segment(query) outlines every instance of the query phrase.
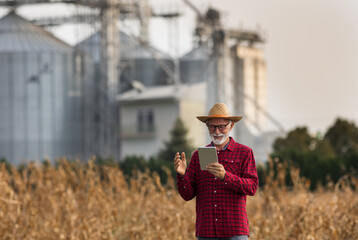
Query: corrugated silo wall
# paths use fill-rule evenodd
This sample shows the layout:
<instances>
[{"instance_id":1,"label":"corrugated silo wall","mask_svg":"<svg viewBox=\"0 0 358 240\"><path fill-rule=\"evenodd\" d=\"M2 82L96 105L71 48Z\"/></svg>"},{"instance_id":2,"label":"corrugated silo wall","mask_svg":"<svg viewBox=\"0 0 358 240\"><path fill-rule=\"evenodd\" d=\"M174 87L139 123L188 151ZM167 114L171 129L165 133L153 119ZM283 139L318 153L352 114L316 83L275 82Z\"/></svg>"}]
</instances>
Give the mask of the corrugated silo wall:
<instances>
[{"instance_id":1,"label":"corrugated silo wall","mask_svg":"<svg viewBox=\"0 0 358 240\"><path fill-rule=\"evenodd\" d=\"M208 59L190 60L185 59L180 61L180 74L182 83L196 83L201 82L206 80L206 78L205 77L209 67L209 61Z\"/></svg>"},{"instance_id":2,"label":"corrugated silo wall","mask_svg":"<svg viewBox=\"0 0 358 240\"><path fill-rule=\"evenodd\" d=\"M81 93L83 119L82 122L83 150L83 160L87 161L92 155L97 153L97 143L98 137L97 132L98 124L96 116L97 112L98 97L97 93L100 86L96 84L96 80L100 80L99 71L99 64L95 64L91 56L87 53L83 51L77 51L76 54L80 59L80 68L78 68L78 64L76 64L76 70L75 68L76 75L80 78L81 82Z\"/></svg>"},{"instance_id":3,"label":"corrugated silo wall","mask_svg":"<svg viewBox=\"0 0 358 240\"><path fill-rule=\"evenodd\" d=\"M42 160L47 157L53 160L61 156L73 157L82 151L81 105L80 94L76 93L76 85L73 73L73 58L72 53L39 52L23 52L7 53L1 52L0 57L0 146L0 156L15 164L19 163L25 160Z\"/></svg>"},{"instance_id":4,"label":"corrugated silo wall","mask_svg":"<svg viewBox=\"0 0 358 240\"><path fill-rule=\"evenodd\" d=\"M163 68L155 59L141 58L137 58L133 59L122 59L121 62L122 66L126 66L121 69L120 86L121 86L120 93L131 89L130 85L131 81L135 80L141 82L145 87L160 86L167 85L173 83L173 76L170 76ZM159 60L168 67L174 70L174 64L171 60L162 58L164 59Z\"/></svg>"}]
</instances>

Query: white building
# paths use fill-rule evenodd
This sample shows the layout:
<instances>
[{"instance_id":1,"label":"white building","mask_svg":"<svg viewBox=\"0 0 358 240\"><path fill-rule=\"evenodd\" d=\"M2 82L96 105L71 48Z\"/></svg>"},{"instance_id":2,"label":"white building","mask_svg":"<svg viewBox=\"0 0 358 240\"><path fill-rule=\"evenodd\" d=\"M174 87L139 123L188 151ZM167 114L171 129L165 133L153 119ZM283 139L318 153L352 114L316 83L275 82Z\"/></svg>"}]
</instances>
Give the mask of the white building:
<instances>
[{"instance_id":1,"label":"white building","mask_svg":"<svg viewBox=\"0 0 358 240\"><path fill-rule=\"evenodd\" d=\"M119 120L120 156L120 160L126 156L133 155L148 157L156 155L160 149L164 147L164 141L168 141L170 136L170 131L173 127L176 119L181 118L188 129L188 137L192 142L194 146L202 146L206 144L206 126L196 119L196 116L206 114L206 83L202 82L197 84L187 85L178 85L162 86L147 88L140 90L134 89L123 94L117 98L119 106Z\"/></svg>"}]
</instances>

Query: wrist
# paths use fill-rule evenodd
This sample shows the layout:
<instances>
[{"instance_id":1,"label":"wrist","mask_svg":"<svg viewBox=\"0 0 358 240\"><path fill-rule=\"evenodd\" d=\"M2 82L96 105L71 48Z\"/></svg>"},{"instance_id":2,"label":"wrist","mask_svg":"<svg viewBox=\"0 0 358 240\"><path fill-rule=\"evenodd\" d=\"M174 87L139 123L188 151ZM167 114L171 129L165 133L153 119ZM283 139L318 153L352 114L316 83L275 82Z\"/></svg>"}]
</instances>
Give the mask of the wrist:
<instances>
[{"instance_id":1,"label":"wrist","mask_svg":"<svg viewBox=\"0 0 358 240\"><path fill-rule=\"evenodd\" d=\"M224 180L226 175L226 171L225 171L220 179L223 181Z\"/></svg>"}]
</instances>

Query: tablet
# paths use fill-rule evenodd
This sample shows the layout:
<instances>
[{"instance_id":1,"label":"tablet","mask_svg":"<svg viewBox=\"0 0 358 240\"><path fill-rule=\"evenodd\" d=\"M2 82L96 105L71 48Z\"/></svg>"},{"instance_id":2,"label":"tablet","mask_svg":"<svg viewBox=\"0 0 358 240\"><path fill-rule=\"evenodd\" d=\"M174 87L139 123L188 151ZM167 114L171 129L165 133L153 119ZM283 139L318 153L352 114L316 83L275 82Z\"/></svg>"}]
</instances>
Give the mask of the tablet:
<instances>
[{"instance_id":1,"label":"tablet","mask_svg":"<svg viewBox=\"0 0 358 240\"><path fill-rule=\"evenodd\" d=\"M216 147L199 147L198 150L199 159L200 163L201 170L206 170L206 166L211 163L216 162L218 162Z\"/></svg>"}]
</instances>

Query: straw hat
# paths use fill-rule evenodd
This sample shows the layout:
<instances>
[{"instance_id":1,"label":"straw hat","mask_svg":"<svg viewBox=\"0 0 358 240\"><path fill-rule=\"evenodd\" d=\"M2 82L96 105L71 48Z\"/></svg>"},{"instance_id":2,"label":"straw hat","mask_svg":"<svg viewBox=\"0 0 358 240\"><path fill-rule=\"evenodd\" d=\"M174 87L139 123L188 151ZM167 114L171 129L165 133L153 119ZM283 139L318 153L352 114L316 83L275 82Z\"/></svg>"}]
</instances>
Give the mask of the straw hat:
<instances>
[{"instance_id":1,"label":"straw hat","mask_svg":"<svg viewBox=\"0 0 358 240\"><path fill-rule=\"evenodd\" d=\"M242 116L230 116L230 114L225 104L223 103L215 103L214 105L209 112L209 115L207 116L197 116L197 120L198 119L203 122L206 123L207 120L215 118L219 118L231 120L231 121L236 122L240 121L242 118Z\"/></svg>"}]
</instances>

